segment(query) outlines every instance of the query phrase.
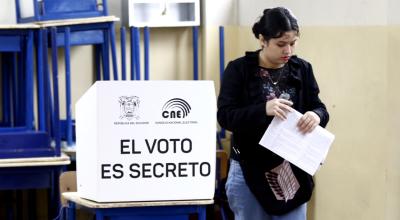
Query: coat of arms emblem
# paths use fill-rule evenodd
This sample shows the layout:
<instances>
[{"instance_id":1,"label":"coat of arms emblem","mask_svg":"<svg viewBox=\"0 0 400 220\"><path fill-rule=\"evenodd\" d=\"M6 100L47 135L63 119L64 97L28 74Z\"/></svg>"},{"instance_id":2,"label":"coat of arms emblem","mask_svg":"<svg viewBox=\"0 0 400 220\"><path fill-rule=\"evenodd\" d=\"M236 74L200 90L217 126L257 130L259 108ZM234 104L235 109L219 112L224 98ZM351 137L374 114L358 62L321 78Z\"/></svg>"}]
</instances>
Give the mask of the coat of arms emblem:
<instances>
[{"instance_id":1,"label":"coat of arms emblem","mask_svg":"<svg viewBox=\"0 0 400 220\"><path fill-rule=\"evenodd\" d=\"M124 118L128 120L137 119L139 119L138 111L140 102L139 97L135 96L121 96L119 97L120 109L120 119L124 119Z\"/></svg>"}]
</instances>

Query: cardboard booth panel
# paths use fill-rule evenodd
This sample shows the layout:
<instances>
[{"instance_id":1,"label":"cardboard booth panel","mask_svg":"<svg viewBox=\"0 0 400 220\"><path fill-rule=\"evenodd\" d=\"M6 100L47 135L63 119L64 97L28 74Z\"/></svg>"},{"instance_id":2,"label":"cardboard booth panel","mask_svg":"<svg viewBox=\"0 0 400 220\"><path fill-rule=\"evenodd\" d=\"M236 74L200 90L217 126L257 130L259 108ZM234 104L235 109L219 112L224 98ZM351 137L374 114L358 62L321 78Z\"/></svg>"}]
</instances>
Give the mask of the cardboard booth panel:
<instances>
[{"instance_id":1,"label":"cardboard booth panel","mask_svg":"<svg viewBox=\"0 0 400 220\"><path fill-rule=\"evenodd\" d=\"M81 197L100 202L171 200L213 199L215 184L216 132L216 99L213 81L97 81L82 97L76 104L76 124L77 170L78 192Z\"/></svg>"}]
</instances>

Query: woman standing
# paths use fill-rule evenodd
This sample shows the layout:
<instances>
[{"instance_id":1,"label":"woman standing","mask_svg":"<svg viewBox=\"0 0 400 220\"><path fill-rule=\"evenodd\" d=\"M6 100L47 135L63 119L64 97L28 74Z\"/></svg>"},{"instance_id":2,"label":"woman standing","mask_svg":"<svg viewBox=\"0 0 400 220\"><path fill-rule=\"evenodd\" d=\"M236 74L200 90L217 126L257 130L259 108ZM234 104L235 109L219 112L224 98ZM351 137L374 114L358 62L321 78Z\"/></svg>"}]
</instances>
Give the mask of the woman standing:
<instances>
[{"instance_id":1,"label":"woman standing","mask_svg":"<svg viewBox=\"0 0 400 220\"><path fill-rule=\"evenodd\" d=\"M325 106L318 97L319 89L310 63L294 55L294 50L299 37L299 29L296 18L288 9L280 7L265 10L259 21L255 23L252 29L255 36L260 43L261 49L253 52L248 52L242 57L230 62L226 67L218 99L218 121L222 127L232 132L231 157L230 168L226 188L229 204L235 215L235 220L265 220L269 219L290 220L299 220L306 219L306 202L310 199L313 187L312 177L275 154L258 144L261 138L274 116L282 120L286 119L287 114L295 109L303 114L297 125L299 130L304 133L312 132L317 125L326 126L329 116Z\"/></svg>"}]
</instances>

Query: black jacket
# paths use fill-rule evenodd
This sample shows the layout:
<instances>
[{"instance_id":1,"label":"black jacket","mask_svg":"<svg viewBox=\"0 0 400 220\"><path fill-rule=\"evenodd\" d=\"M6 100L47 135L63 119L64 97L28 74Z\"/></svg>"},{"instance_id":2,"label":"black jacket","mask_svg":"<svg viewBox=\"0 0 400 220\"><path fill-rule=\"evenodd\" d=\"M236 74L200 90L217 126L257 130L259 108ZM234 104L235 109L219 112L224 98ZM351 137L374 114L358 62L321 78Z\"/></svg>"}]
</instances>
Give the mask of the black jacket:
<instances>
[{"instance_id":1,"label":"black jacket","mask_svg":"<svg viewBox=\"0 0 400 220\"><path fill-rule=\"evenodd\" d=\"M254 52L247 52L245 56L229 62L225 70L218 99L218 110L217 117L220 125L233 133L232 144L235 148L240 150L241 156L251 158L259 151L254 149L261 147L258 144L261 138L271 121L273 117L266 115L265 102L262 91L262 80L256 74L258 70L258 56L259 50ZM314 76L311 64L306 61L293 55L288 62L290 72L288 79L288 83L295 87L298 94L296 100L292 100L294 103L293 108L302 113L309 111L313 111L318 114L321 120L320 125L324 127L330 118L325 106L318 97L319 92L319 88ZM235 151L231 151L233 159L238 159Z\"/></svg>"}]
</instances>

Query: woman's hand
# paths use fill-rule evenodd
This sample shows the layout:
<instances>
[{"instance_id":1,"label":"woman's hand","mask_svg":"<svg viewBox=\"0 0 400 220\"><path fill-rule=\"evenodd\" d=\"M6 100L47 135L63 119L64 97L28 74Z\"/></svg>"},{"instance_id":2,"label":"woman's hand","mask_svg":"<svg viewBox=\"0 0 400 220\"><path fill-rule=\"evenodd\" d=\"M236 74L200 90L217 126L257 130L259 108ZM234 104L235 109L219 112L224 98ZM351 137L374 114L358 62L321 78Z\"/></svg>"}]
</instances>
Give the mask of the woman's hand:
<instances>
[{"instance_id":1,"label":"woman's hand","mask_svg":"<svg viewBox=\"0 0 400 220\"><path fill-rule=\"evenodd\" d=\"M276 116L282 120L285 120L287 117L287 113L292 111L292 109L290 106L294 105L293 104L292 102L285 99L280 99L276 98L266 102L266 114L269 116Z\"/></svg>"},{"instance_id":2,"label":"woman's hand","mask_svg":"<svg viewBox=\"0 0 400 220\"><path fill-rule=\"evenodd\" d=\"M301 132L305 134L306 133L312 132L319 124L320 122L320 118L316 113L312 111L307 111L299 120L297 126Z\"/></svg>"}]
</instances>

